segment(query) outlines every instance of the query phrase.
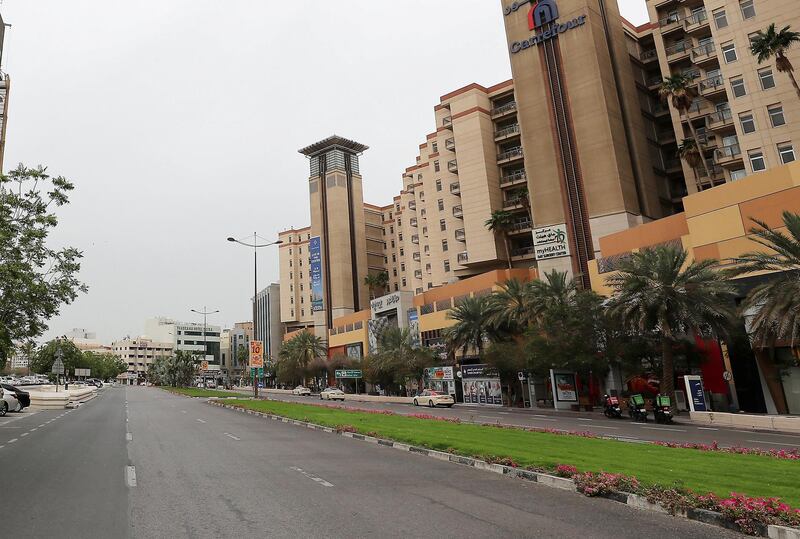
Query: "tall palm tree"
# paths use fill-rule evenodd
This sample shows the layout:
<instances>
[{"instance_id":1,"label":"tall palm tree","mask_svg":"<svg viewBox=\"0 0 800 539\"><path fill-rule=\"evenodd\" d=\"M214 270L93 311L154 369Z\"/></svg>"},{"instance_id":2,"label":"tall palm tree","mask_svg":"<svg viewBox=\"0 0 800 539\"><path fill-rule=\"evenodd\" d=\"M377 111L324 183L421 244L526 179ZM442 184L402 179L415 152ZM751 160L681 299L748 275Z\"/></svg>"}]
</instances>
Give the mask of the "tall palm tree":
<instances>
[{"instance_id":1,"label":"tall palm tree","mask_svg":"<svg viewBox=\"0 0 800 539\"><path fill-rule=\"evenodd\" d=\"M800 215L788 212L783 212L783 221L788 231L788 235L770 228L766 223L753 219L759 228L751 228L752 240L768 249L768 251L757 251L746 253L732 260L740 265L730 272L735 275L757 272L767 272L774 273L768 281L753 288L743 303L742 308L746 315L752 314L751 329L755 340L762 346L766 346L779 339L789 339L793 347L800 336Z\"/></svg>"},{"instance_id":2,"label":"tall palm tree","mask_svg":"<svg viewBox=\"0 0 800 539\"><path fill-rule=\"evenodd\" d=\"M432 349L416 345L409 328L388 328L380 333L378 340L378 349L379 363L390 368L395 374L397 382L403 382L405 378L422 379L424 369L433 365L436 360L436 354Z\"/></svg>"},{"instance_id":3,"label":"tall palm tree","mask_svg":"<svg viewBox=\"0 0 800 539\"><path fill-rule=\"evenodd\" d=\"M659 94L663 100L668 100L681 116L686 118L693 139L697 144L701 157L701 164L707 176L711 177L707 164L703 155L703 149L691 120L687 114L697 96L697 91L691 87L692 79L681 73L677 73L663 79L659 90Z\"/></svg>"},{"instance_id":4,"label":"tall palm tree","mask_svg":"<svg viewBox=\"0 0 800 539\"><path fill-rule=\"evenodd\" d=\"M529 287L529 307L531 320L538 321L549 310L570 305L574 299L578 288L575 280L570 278L566 272L560 272L554 269L550 272L544 274L543 279L531 281Z\"/></svg>"},{"instance_id":5,"label":"tall palm tree","mask_svg":"<svg viewBox=\"0 0 800 539\"><path fill-rule=\"evenodd\" d=\"M372 299L376 296L376 291L385 292L389 282L389 273L385 272L371 273L365 277L364 282L369 288Z\"/></svg>"},{"instance_id":6,"label":"tall palm tree","mask_svg":"<svg viewBox=\"0 0 800 539\"><path fill-rule=\"evenodd\" d=\"M753 55L757 57L759 64L765 62L775 55L777 71L787 74L799 98L800 96L800 87L794 75L794 69L792 64L786 55L786 51L794 44L800 43L800 32L791 31L788 25L781 30L777 31L774 23L767 28L766 32L758 31L757 36L751 40L751 51Z\"/></svg>"},{"instance_id":7,"label":"tall palm tree","mask_svg":"<svg viewBox=\"0 0 800 539\"><path fill-rule=\"evenodd\" d=\"M503 239L507 257L508 267L510 270L512 267L511 253L508 238L508 233L512 230L514 222L513 216L510 212L503 210L497 210L492 212L491 217L485 221L486 228L492 231L495 235L500 234Z\"/></svg>"},{"instance_id":8,"label":"tall palm tree","mask_svg":"<svg viewBox=\"0 0 800 539\"><path fill-rule=\"evenodd\" d=\"M492 322L495 307L492 303L489 296L466 297L447 313L447 318L457 322L445 331L445 340L451 351L461 349L465 356L472 347L480 356L486 344L498 336L498 331Z\"/></svg>"},{"instance_id":9,"label":"tall palm tree","mask_svg":"<svg viewBox=\"0 0 800 539\"><path fill-rule=\"evenodd\" d=\"M695 176L696 183L698 182L697 173L697 168L703 161L702 155L694 139L688 138L682 141L678 148L676 155L690 166Z\"/></svg>"},{"instance_id":10,"label":"tall palm tree","mask_svg":"<svg viewBox=\"0 0 800 539\"><path fill-rule=\"evenodd\" d=\"M530 283L516 278L511 278L500 284L498 289L489 297L492 304L492 321L495 325L504 326L515 333L521 333L527 328L531 321L531 300Z\"/></svg>"},{"instance_id":11,"label":"tall palm tree","mask_svg":"<svg viewBox=\"0 0 800 539\"><path fill-rule=\"evenodd\" d=\"M643 250L620 262L616 273L607 278L606 282L615 291L609 303L609 312L619 320L626 329L632 332L654 332L660 335L663 371L661 385L661 393L674 398L674 378L673 345L681 335L694 333L702 335L720 334L725 332L734 316L733 303L735 288L716 267L717 260L687 261L688 254L683 248L660 246Z\"/></svg>"},{"instance_id":12,"label":"tall palm tree","mask_svg":"<svg viewBox=\"0 0 800 539\"><path fill-rule=\"evenodd\" d=\"M282 378L293 383L299 378L302 378L309 364L314 360L318 358L324 358L327 354L327 348L324 341L320 338L307 331L302 331L290 339L282 345L279 355L280 360L278 367L279 372Z\"/></svg>"}]
</instances>

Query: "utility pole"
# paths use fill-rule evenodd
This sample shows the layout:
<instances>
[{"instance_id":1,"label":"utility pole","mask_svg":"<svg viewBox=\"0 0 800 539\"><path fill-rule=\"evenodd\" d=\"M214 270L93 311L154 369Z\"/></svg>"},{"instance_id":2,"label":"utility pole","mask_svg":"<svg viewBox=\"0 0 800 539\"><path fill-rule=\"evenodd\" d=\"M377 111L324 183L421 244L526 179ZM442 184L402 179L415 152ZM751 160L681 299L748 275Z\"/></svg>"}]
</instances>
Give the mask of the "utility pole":
<instances>
[{"instance_id":1,"label":"utility pole","mask_svg":"<svg viewBox=\"0 0 800 539\"><path fill-rule=\"evenodd\" d=\"M219 310L210 311L204 306L202 311L191 309L192 312L203 315L203 328L202 332L203 342L203 361L206 361L208 353L207 346L206 330L207 322L207 315L212 314L219 313ZM206 388L207 387L205 371L203 374L203 387Z\"/></svg>"}]
</instances>

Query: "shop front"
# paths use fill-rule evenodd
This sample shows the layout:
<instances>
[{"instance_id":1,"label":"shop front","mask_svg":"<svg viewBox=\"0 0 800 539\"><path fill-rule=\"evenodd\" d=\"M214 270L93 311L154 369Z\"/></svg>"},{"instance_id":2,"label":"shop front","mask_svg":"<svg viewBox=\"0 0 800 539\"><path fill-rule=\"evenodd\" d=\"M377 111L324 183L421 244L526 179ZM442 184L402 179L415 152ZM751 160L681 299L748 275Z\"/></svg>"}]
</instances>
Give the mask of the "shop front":
<instances>
[{"instance_id":1,"label":"shop front","mask_svg":"<svg viewBox=\"0 0 800 539\"><path fill-rule=\"evenodd\" d=\"M425 385L426 389L433 390L437 392L453 396L454 400L457 400L456 384L454 374L454 368L451 366L437 367L426 368L424 372Z\"/></svg>"},{"instance_id":2,"label":"shop front","mask_svg":"<svg viewBox=\"0 0 800 539\"><path fill-rule=\"evenodd\" d=\"M463 402L468 405L489 406L502 406L503 402L502 397L501 381L499 375L495 369L485 364L477 364L475 365L463 365L461 368L461 383L463 390Z\"/></svg>"}]
</instances>

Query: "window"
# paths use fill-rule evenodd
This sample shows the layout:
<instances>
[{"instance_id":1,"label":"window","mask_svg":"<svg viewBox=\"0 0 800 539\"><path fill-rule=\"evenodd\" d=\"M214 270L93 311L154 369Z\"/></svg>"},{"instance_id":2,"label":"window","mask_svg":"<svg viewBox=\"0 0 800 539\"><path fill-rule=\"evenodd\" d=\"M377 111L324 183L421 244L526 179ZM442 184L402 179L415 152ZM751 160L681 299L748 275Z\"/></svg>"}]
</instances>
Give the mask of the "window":
<instances>
[{"instance_id":1,"label":"window","mask_svg":"<svg viewBox=\"0 0 800 539\"><path fill-rule=\"evenodd\" d=\"M300 266L302 267L303 265L303 261L301 258L299 261Z\"/></svg>"},{"instance_id":2,"label":"window","mask_svg":"<svg viewBox=\"0 0 800 539\"><path fill-rule=\"evenodd\" d=\"M442 251L444 252L448 251L448 241L446 240L442 240Z\"/></svg>"},{"instance_id":3,"label":"window","mask_svg":"<svg viewBox=\"0 0 800 539\"><path fill-rule=\"evenodd\" d=\"M446 272L450 272L450 264L449 260L445 260L443 263L444 271Z\"/></svg>"},{"instance_id":4,"label":"window","mask_svg":"<svg viewBox=\"0 0 800 539\"><path fill-rule=\"evenodd\" d=\"M420 191L419 196L420 200L423 201L424 201L424 195L425 197L424 191Z\"/></svg>"},{"instance_id":5,"label":"window","mask_svg":"<svg viewBox=\"0 0 800 539\"><path fill-rule=\"evenodd\" d=\"M291 317L294 318L295 314L294 309L292 309L291 312Z\"/></svg>"},{"instance_id":6,"label":"window","mask_svg":"<svg viewBox=\"0 0 800 539\"><path fill-rule=\"evenodd\" d=\"M432 150L434 153L438 152L438 143L434 141L431 146L432 146Z\"/></svg>"},{"instance_id":7,"label":"window","mask_svg":"<svg viewBox=\"0 0 800 539\"><path fill-rule=\"evenodd\" d=\"M291 260L289 260L289 266L292 267L293 267L293 261Z\"/></svg>"},{"instance_id":8,"label":"window","mask_svg":"<svg viewBox=\"0 0 800 539\"><path fill-rule=\"evenodd\" d=\"M793 147L791 143L778 144L778 152L780 160L782 164L787 164L795 161L796 159L795 153Z\"/></svg>"},{"instance_id":9,"label":"window","mask_svg":"<svg viewBox=\"0 0 800 539\"><path fill-rule=\"evenodd\" d=\"M425 244L427 245L424 245L424 251L425 253L429 253L429 245Z\"/></svg>"},{"instance_id":10,"label":"window","mask_svg":"<svg viewBox=\"0 0 800 539\"><path fill-rule=\"evenodd\" d=\"M759 77L761 84L762 90L767 90L775 87L775 82L773 73L772 68L764 68L758 72Z\"/></svg>"},{"instance_id":11,"label":"window","mask_svg":"<svg viewBox=\"0 0 800 539\"><path fill-rule=\"evenodd\" d=\"M288 251L290 256L292 253L292 248L290 247Z\"/></svg>"},{"instance_id":12,"label":"window","mask_svg":"<svg viewBox=\"0 0 800 539\"><path fill-rule=\"evenodd\" d=\"M442 231L446 231L447 228L445 219L441 219L440 222L440 230Z\"/></svg>"},{"instance_id":13,"label":"window","mask_svg":"<svg viewBox=\"0 0 800 539\"><path fill-rule=\"evenodd\" d=\"M392 225L390 225L390 234L393 234L394 232L394 226Z\"/></svg>"},{"instance_id":14,"label":"window","mask_svg":"<svg viewBox=\"0 0 800 539\"><path fill-rule=\"evenodd\" d=\"M424 176L420 173L418 174L417 175L417 179L421 181L422 180L422 176Z\"/></svg>"},{"instance_id":15,"label":"window","mask_svg":"<svg viewBox=\"0 0 800 539\"><path fill-rule=\"evenodd\" d=\"M723 44L721 48L723 55L725 59L726 63L730 63L737 62L738 58L735 46L735 43L731 42L732 43Z\"/></svg>"},{"instance_id":16,"label":"window","mask_svg":"<svg viewBox=\"0 0 800 539\"><path fill-rule=\"evenodd\" d=\"M396 263L396 254L392 254L392 262L395 263Z\"/></svg>"},{"instance_id":17,"label":"window","mask_svg":"<svg viewBox=\"0 0 800 539\"><path fill-rule=\"evenodd\" d=\"M300 272L300 279L303 279L303 272Z\"/></svg>"},{"instance_id":18,"label":"window","mask_svg":"<svg viewBox=\"0 0 800 539\"><path fill-rule=\"evenodd\" d=\"M399 218L398 217L397 222L398 227L402 226L402 220L403 219Z\"/></svg>"},{"instance_id":19,"label":"window","mask_svg":"<svg viewBox=\"0 0 800 539\"><path fill-rule=\"evenodd\" d=\"M404 256L404 248L400 248L400 255L401 257Z\"/></svg>"},{"instance_id":20,"label":"window","mask_svg":"<svg viewBox=\"0 0 800 539\"><path fill-rule=\"evenodd\" d=\"M433 287L433 283L429 282L427 284L427 288L430 289L434 288Z\"/></svg>"},{"instance_id":21,"label":"window","mask_svg":"<svg viewBox=\"0 0 800 539\"><path fill-rule=\"evenodd\" d=\"M743 133L746 134L754 133L756 131L756 127L753 114L749 112L741 113L739 116L740 123Z\"/></svg>"},{"instance_id":22,"label":"window","mask_svg":"<svg viewBox=\"0 0 800 539\"><path fill-rule=\"evenodd\" d=\"M753 172L757 172L762 171L766 169L766 163L762 150L754 150L747 153L748 154L750 162Z\"/></svg>"},{"instance_id":23,"label":"window","mask_svg":"<svg viewBox=\"0 0 800 539\"><path fill-rule=\"evenodd\" d=\"M305 316L305 312L304 309L301 309L301 317L304 317Z\"/></svg>"},{"instance_id":24,"label":"window","mask_svg":"<svg viewBox=\"0 0 800 539\"><path fill-rule=\"evenodd\" d=\"M733 94L737 98L747 95L747 93L743 78L741 77L731 78L730 82Z\"/></svg>"},{"instance_id":25,"label":"window","mask_svg":"<svg viewBox=\"0 0 800 539\"><path fill-rule=\"evenodd\" d=\"M721 29L727 27L728 25L727 15L725 9L716 9L712 13L717 29Z\"/></svg>"},{"instance_id":26,"label":"window","mask_svg":"<svg viewBox=\"0 0 800 539\"><path fill-rule=\"evenodd\" d=\"M786 123L782 105L774 105L769 107L768 108L768 112L772 126L775 127L779 127L785 125Z\"/></svg>"},{"instance_id":27,"label":"window","mask_svg":"<svg viewBox=\"0 0 800 539\"><path fill-rule=\"evenodd\" d=\"M398 291L399 289L398 285L395 281L394 286L394 291Z\"/></svg>"},{"instance_id":28,"label":"window","mask_svg":"<svg viewBox=\"0 0 800 539\"><path fill-rule=\"evenodd\" d=\"M300 283L300 291L304 291L304 283Z\"/></svg>"},{"instance_id":29,"label":"window","mask_svg":"<svg viewBox=\"0 0 800 539\"><path fill-rule=\"evenodd\" d=\"M401 263L401 271L405 271L405 263Z\"/></svg>"},{"instance_id":30,"label":"window","mask_svg":"<svg viewBox=\"0 0 800 539\"><path fill-rule=\"evenodd\" d=\"M435 183L436 187L436 191L438 192L442 191L442 181L441 179L437 179Z\"/></svg>"},{"instance_id":31,"label":"window","mask_svg":"<svg viewBox=\"0 0 800 539\"><path fill-rule=\"evenodd\" d=\"M434 168L435 172L439 172L440 170L440 162L437 160L435 160L434 163Z\"/></svg>"},{"instance_id":32,"label":"window","mask_svg":"<svg viewBox=\"0 0 800 539\"><path fill-rule=\"evenodd\" d=\"M438 199L437 202L438 210L440 211L444 211L444 204L443 199Z\"/></svg>"},{"instance_id":33,"label":"window","mask_svg":"<svg viewBox=\"0 0 800 539\"><path fill-rule=\"evenodd\" d=\"M290 272L289 277L291 279L293 279L293 272Z\"/></svg>"},{"instance_id":34,"label":"window","mask_svg":"<svg viewBox=\"0 0 800 539\"><path fill-rule=\"evenodd\" d=\"M755 17L756 13L754 5L754 0L740 0L739 3L743 19L747 19Z\"/></svg>"},{"instance_id":35,"label":"window","mask_svg":"<svg viewBox=\"0 0 800 539\"><path fill-rule=\"evenodd\" d=\"M304 296L300 296L300 300L301 304L304 304Z\"/></svg>"},{"instance_id":36,"label":"window","mask_svg":"<svg viewBox=\"0 0 800 539\"><path fill-rule=\"evenodd\" d=\"M397 269L395 268L393 268L393 276L396 277L397 277Z\"/></svg>"},{"instance_id":37,"label":"window","mask_svg":"<svg viewBox=\"0 0 800 539\"><path fill-rule=\"evenodd\" d=\"M393 238L391 241L391 248L395 248L395 241Z\"/></svg>"},{"instance_id":38,"label":"window","mask_svg":"<svg viewBox=\"0 0 800 539\"><path fill-rule=\"evenodd\" d=\"M293 284L290 284L290 292L293 292Z\"/></svg>"},{"instance_id":39,"label":"window","mask_svg":"<svg viewBox=\"0 0 800 539\"><path fill-rule=\"evenodd\" d=\"M736 181L746 177L746 173L747 174L745 169L739 169L731 171L731 181Z\"/></svg>"},{"instance_id":40,"label":"window","mask_svg":"<svg viewBox=\"0 0 800 539\"><path fill-rule=\"evenodd\" d=\"M398 240L402 242L403 240L403 235L404 234L400 233L398 235Z\"/></svg>"},{"instance_id":41,"label":"window","mask_svg":"<svg viewBox=\"0 0 800 539\"><path fill-rule=\"evenodd\" d=\"M405 287L407 286L407 281L405 277L403 277L402 280L402 286Z\"/></svg>"}]
</instances>

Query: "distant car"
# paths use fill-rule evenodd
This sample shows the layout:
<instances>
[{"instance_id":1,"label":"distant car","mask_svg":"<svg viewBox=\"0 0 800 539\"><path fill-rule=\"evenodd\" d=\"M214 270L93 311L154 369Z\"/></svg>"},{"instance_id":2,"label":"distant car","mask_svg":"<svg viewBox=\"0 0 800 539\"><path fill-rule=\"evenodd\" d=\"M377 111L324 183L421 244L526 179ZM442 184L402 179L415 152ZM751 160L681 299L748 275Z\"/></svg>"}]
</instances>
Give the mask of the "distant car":
<instances>
[{"instance_id":1,"label":"distant car","mask_svg":"<svg viewBox=\"0 0 800 539\"><path fill-rule=\"evenodd\" d=\"M16 411L21 411L25 408L30 406L30 396L29 392L20 389L14 386L8 384L2 383L0 387L3 390L9 391L13 393L17 399L21 407Z\"/></svg>"},{"instance_id":2,"label":"distant car","mask_svg":"<svg viewBox=\"0 0 800 539\"><path fill-rule=\"evenodd\" d=\"M2 399L5 406L3 415L7 412L17 412L22 410L22 406L16 396L15 392L3 388L2 393Z\"/></svg>"},{"instance_id":3,"label":"distant car","mask_svg":"<svg viewBox=\"0 0 800 539\"><path fill-rule=\"evenodd\" d=\"M454 398L450 395L441 393L431 390L423 390L420 394L415 397L413 401L414 406L426 405L430 407L443 406L450 408L455 404Z\"/></svg>"},{"instance_id":4,"label":"distant car","mask_svg":"<svg viewBox=\"0 0 800 539\"><path fill-rule=\"evenodd\" d=\"M306 396L310 396L311 392L309 388L308 388L301 385L296 387L292 390L293 395Z\"/></svg>"},{"instance_id":5,"label":"distant car","mask_svg":"<svg viewBox=\"0 0 800 539\"><path fill-rule=\"evenodd\" d=\"M323 390L320 394L320 400L338 400L345 401L345 394L340 388L330 387Z\"/></svg>"}]
</instances>

